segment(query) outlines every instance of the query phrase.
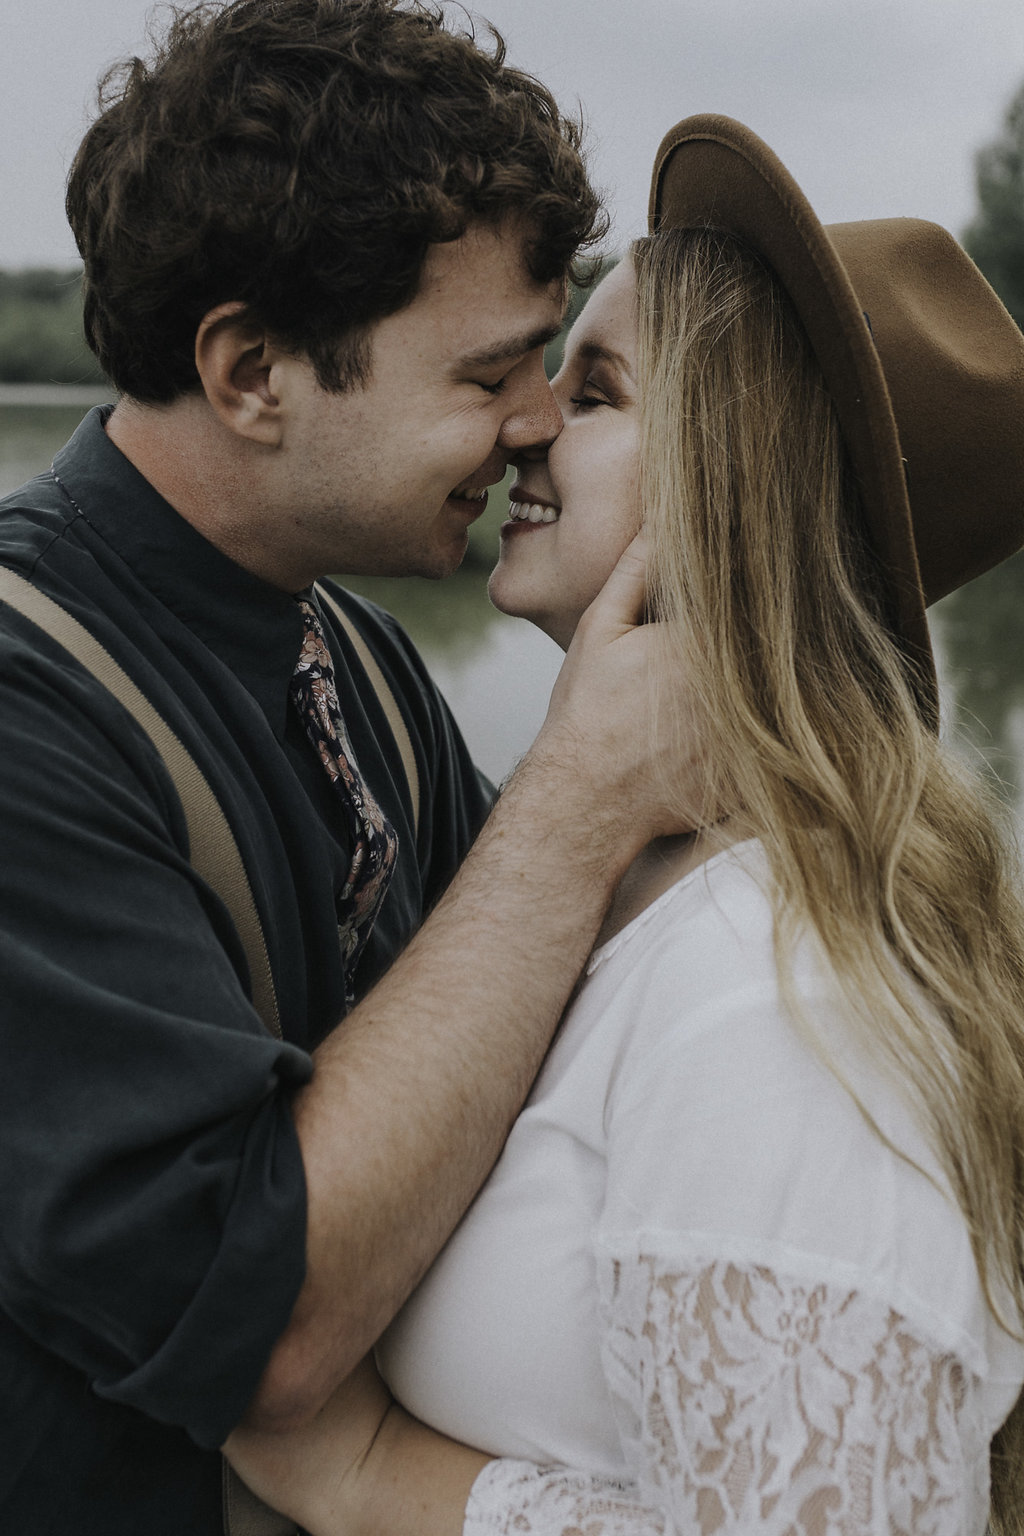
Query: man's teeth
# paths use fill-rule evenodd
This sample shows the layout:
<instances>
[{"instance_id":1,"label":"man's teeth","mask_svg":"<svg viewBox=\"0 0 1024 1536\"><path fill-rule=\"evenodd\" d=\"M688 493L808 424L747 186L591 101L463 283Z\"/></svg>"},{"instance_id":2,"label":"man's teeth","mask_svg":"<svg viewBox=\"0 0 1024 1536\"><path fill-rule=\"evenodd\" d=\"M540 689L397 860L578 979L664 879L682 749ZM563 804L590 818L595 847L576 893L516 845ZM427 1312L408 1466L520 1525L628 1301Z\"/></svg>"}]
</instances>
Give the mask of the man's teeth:
<instances>
[{"instance_id":1,"label":"man's teeth","mask_svg":"<svg viewBox=\"0 0 1024 1536\"><path fill-rule=\"evenodd\" d=\"M454 499L460 499L470 501L483 501L487 496L487 487L480 490L470 490L450 493Z\"/></svg>"},{"instance_id":2,"label":"man's teeth","mask_svg":"<svg viewBox=\"0 0 1024 1536\"><path fill-rule=\"evenodd\" d=\"M557 522L560 512L550 505L533 504L522 502L511 502L509 510L509 519L515 521L528 521L535 524Z\"/></svg>"}]
</instances>

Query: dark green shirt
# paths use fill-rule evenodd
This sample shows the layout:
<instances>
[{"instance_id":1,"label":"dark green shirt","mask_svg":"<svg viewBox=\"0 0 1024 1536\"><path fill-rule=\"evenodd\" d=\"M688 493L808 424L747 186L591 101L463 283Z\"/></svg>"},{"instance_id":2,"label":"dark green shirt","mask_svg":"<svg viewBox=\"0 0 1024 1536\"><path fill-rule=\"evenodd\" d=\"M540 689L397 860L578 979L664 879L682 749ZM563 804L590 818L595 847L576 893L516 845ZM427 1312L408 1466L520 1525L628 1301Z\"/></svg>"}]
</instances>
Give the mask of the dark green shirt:
<instances>
[{"instance_id":1,"label":"dark green shirt","mask_svg":"<svg viewBox=\"0 0 1024 1536\"><path fill-rule=\"evenodd\" d=\"M112 445L94 411L45 474L0 503L0 562L22 572L96 634L182 739L216 791L242 852L264 929L278 995L284 1042L266 1034L250 1003L246 964L227 912L191 868L183 810L160 758L118 702L25 619L0 607L0 1148L0 1530L34 1536L213 1536L221 1531L219 1445L242 1413L304 1280L305 1182L288 1099L313 1070L309 1053L345 1012L335 906L349 866L344 817L287 694L303 631L295 601L236 566L179 517ZM408 789L383 714L348 639L324 613L346 721L361 769L401 839L396 873L358 971L358 993L388 964L455 871L490 801L442 700L402 630L382 611L346 593L342 596L401 704L415 749L423 799L418 840L413 837Z\"/></svg>"}]
</instances>

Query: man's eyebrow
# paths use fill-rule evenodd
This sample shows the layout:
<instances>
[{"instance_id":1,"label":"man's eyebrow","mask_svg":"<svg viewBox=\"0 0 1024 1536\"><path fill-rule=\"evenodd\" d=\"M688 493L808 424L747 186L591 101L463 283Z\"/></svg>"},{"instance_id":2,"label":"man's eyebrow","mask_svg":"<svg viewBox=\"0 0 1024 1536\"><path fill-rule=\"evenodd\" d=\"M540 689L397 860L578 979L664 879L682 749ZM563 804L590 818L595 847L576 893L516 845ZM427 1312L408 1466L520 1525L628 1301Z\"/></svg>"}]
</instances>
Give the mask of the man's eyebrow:
<instances>
[{"instance_id":1,"label":"man's eyebrow","mask_svg":"<svg viewBox=\"0 0 1024 1536\"><path fill-rule=\"evenodd\" d=\"M531 332L505 338L493 345L466 355L459 360L460 368L484 368L497 365L524 356L538 348L545 346L560 334L562 327L558 323L539 328Z\"/></svg>"}]
</instances>

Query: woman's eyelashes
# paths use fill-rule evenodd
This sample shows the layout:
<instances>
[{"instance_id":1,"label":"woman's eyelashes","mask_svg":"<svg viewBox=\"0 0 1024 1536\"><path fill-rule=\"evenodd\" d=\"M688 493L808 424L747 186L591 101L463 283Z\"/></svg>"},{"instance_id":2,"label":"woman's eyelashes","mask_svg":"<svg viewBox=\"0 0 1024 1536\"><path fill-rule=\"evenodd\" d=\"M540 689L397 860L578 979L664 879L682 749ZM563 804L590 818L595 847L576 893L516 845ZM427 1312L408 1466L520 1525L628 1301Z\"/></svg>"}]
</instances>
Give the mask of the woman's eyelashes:
<instances>
[{"instance_id":1,"label":"woman's eyelashes","mask_svg":"<svg viewBox=\"0 0 1024 1536\"><path fill-rule=\"evenodd\" d=\"M615 404L615 390L589 376L581 384L578 393L570 394L569 401L577 410L586 411L599 406L607 406Z\"/></svg>"}]
</instances>

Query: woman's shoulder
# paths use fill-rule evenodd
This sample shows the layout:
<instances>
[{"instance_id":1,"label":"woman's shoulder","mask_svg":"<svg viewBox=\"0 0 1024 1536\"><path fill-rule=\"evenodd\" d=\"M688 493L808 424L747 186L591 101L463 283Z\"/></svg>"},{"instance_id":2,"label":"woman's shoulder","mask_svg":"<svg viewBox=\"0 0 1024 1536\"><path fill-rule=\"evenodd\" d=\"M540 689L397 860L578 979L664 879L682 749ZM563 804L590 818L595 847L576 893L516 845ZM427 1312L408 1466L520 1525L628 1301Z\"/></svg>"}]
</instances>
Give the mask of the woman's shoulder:
<instances>
[{"instance_id":1,"label":"woman's shoulder","mask_svg":"<svg viewBox=\"0 0 1024 1536\"><path fill-rule=\"evenodd\" d=\"M621 1042L606 1097L608 1197L601 1225L602 1241L624 1259L640 1238L674 1263L693 1256L764 1267L804 1283L871 1295L908 1317L982 1376L999 1371L1005 1349L983 1299L965 1223L907 1093L878 1067L850 1029L835 976L810 942L793 955L792 989L781 986L775 952L771 879L766 855L758 843L736 845L689 873L594 955L583 997Z\"/></svg>"},{"instance_id":2,"label":"woman's shoulder","mask_svg":"<svg viewBox=\"0 0 1024 1536\"><path fill-rule=\"evenodd\" d=\"M866 1040L852 1028L839 978L809 934L798 936L792 949L780 957L768 859L760 842L749 841L727 848L687 874L593 955L576 1009L587 1012L592 1028L615 1032L622 1042L609 1086L608 1105L615 1111L664 1103L666 1113L685 1110L685 1124L724 1137L752 1152L761 1144L761 1161L810 1154L809 1138L815 1134L834 1145L870 1130L864 1109L890 1134L897 1131L914 1160L927 1151L900 1087L877 1066Z\"/></svg>"}]
</instances>

